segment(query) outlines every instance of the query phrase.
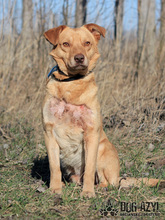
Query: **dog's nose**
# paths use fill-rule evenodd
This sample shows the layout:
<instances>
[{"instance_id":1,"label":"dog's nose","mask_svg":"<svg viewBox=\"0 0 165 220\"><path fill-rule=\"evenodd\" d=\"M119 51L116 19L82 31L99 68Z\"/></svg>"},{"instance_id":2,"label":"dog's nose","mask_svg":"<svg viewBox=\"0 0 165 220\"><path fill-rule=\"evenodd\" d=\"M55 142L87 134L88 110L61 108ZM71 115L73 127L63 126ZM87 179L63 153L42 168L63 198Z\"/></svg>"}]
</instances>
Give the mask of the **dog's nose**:
<instances>
[{"instance_id":1,"label":"dog's nose","mask_svg":"<svg viewBox=\"0 0 165 220\"><path fill-rule=\"evenodd\" d=\"M74 61L75 59L76 63L83 63L84 61L84 55L82 54L78 54L74 56Z\"/></svg>"}]
</instances>

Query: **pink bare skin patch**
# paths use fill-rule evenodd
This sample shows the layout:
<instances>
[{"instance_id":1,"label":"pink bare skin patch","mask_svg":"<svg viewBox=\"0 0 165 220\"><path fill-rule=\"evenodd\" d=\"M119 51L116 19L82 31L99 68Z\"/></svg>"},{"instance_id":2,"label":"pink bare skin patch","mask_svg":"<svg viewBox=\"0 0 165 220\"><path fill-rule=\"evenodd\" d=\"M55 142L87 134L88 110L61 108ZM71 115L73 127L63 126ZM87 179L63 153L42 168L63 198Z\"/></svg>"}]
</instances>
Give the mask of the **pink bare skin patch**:
<instances>
[{"instance_id":1,"label":"pink bare skin patch","mask_svg":"<svg viewBox=\"0 0 165 220\"><path fill-rule=\"evenodd\" d=\"M83 128L83 129L87 126L92 126L92 111L85 105L75 105L68 103L67 103L63 100L55 99L57 98L52 98L50 102L50 110L51 114L55 116L55 118L71 122L73 124Z\"/></svg>"}]
</instances>

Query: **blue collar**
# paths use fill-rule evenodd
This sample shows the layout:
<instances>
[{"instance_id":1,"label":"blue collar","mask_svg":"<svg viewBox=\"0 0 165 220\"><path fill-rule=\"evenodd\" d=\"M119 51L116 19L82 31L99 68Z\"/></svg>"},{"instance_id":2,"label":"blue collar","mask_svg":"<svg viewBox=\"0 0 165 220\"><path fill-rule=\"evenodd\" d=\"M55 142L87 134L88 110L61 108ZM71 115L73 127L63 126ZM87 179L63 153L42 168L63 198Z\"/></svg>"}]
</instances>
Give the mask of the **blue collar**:
<instances>
[{"instance_id":1,"label":"blue collar","mask_svg":"<svg viewBox=\"0 0 165 220\"><path fill-rule=\"evenodd\" d=\"M58 65L57 65L53 67L50 71L47 77L49 78L52 74L53 72L59 70L59 69Z\"/></svg>"},{"instance_id":2,"label":"blue collar","mask_svg":"<svg viewBox=\"0 0 165 220\"><path fill-rule=\"evenodd\" d=\"M68 81L78 80L85 77L86 76L81 75L77 75L72 77L61 80L55 77L55 76L54 74L53 77L56 81L63 82L70 82ZM66 76L60 69L58 65L57 65L53 67L48 74L47 78L48 76L48 79L51 75L52 77L52 73L56 71L58 71L64 75ZM91 72L90 70L88 74L92 72L92 70Z\"/></svg>"}]
</instances>

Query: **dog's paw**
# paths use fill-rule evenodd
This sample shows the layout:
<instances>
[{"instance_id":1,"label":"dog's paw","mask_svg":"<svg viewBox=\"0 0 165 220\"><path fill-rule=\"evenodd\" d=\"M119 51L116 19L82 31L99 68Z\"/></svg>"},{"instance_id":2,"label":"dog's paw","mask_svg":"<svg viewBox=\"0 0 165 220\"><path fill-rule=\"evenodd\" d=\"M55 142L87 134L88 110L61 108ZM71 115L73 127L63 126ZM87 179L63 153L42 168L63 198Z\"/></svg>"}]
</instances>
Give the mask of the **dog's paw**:
<instances>
[{"instance_id":1,"label":"dog's paw","mask_svg":"<svg viewBox=\"0 0 165 220\"><path fill-rule=\"evenodd\" d=\"M95 197L95 192L93 191L82 191L80 195L81 197L85 197L90 198Z\"/></svg>"},{"instance_id":2,"label":"dog's paw","mask_svg":"<svg viewBox=\"0 0 165 220\"><path fill-rule=\"evenodd\" d=\"M54 188L50 187L51 192L52 194L56 194L61 195L62 193L62 188Z\"/></svg>"},{"instance_id":3,"label":"dog's paw","mask_svg":"<svg viewBox=\"0 0 165 220\"><path fill-rule=\"evenodd\" d=\"M72 182L78 184L76 185L81 185L80 176L81 175L71 175L71 177L70 178Z\"/></svg>"},{"instance_id":4,"label":"dog's paw","mask_svg":"<svg viewBox=\"0 0 165 220\"><path fill-rule=\"evenodd\" d=\"M104 188L108 186L108 183L101 183L97 185L99 186L98 187Z\"/></svg>"}]
</instances>

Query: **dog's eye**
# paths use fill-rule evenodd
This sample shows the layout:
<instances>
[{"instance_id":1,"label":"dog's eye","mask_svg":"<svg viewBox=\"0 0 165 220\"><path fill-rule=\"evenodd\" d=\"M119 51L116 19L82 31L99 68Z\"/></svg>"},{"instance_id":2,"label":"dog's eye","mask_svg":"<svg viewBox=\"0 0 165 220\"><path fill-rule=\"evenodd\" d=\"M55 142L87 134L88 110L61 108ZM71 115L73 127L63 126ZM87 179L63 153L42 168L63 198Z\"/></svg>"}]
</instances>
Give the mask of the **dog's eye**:
<instances>
[{"instance_id":1,"label":"dog's eye","mask_svg":"<svg viewBox=\"0 0 165 220\"><path fill-rule=\"evenodd\" d=\"M69 47L70 46L68 42L64 42L63 45L65 47Z\"/></svg>"},{"instance_id":2,"label":"dog's eye","mask_svg":"<svg viewBox=\"0 0 165 220\"><path fill-rule=\"evenodd\" d=\"M86 41L84 45L86 46L89 46L90 44L90 42L88 41L87 42Z\"/></svg>"}]
</instances>

